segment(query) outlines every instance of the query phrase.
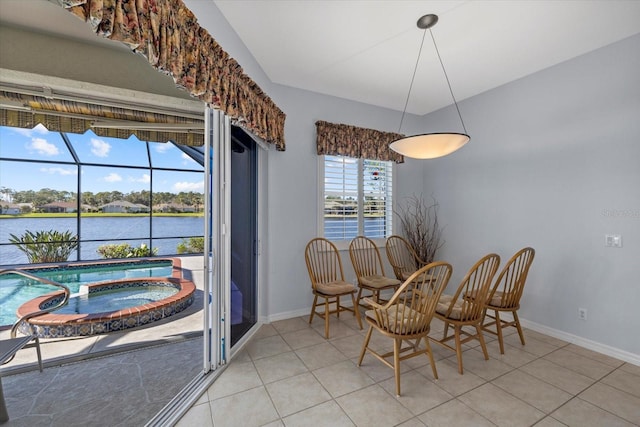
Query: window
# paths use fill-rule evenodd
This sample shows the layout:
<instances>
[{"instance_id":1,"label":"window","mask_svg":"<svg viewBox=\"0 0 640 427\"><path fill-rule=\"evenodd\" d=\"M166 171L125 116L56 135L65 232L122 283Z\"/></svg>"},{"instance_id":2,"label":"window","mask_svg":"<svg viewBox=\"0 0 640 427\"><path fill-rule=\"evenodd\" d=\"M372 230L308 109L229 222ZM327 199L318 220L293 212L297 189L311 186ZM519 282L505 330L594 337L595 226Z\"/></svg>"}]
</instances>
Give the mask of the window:
<instances>
[{"instance_id":1,"label":"window","mask_svg":"<svg viewBox=\"0 0 640 427\"><path fill-rule=\"evenodd\" d=\"M385 238L392 234L392 162L325 155L323 161L322 196L322 233L325 238L332 240L350 240L360 234L372 238Z\"/></svg>"},{"instance_id":2,"label":"window","mask_svg":"<svg viewBox=\"0 0 640 427\"><path fill-rule=\"evenodd\" d=\"M142 243L157 250L157 255L171 255L196 249L185 245L192 238L204 236L203 212L204 188L203 167L175 144L139 141L135 136L124 139L97 136L92 131L76 134L49 131L41 124L31 129L0 126L0 265L27 263L27 256L10 242L11 234L21 237L26 231L37 232L50 230L78 235L80 246L70 255L69 260L90 260L104 256L98 250L102 245L126 243L138 248Z\"/></svg>"}]
</instances>

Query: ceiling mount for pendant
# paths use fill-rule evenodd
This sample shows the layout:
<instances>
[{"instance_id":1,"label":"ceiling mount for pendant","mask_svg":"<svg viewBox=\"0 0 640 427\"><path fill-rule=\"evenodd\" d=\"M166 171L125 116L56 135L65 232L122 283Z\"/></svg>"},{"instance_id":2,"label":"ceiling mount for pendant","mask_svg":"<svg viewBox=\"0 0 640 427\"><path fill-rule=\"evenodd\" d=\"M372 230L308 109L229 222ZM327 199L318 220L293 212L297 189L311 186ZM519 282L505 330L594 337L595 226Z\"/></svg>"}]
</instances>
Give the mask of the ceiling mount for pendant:
<instances>
[{"instance_id":1,"label":"ceiling mount for pendant","mask_svg":"<svg viewBox=\"0 0 640 427\"><path fill-rule=\"evenodd\" d=\"M418 28L423 29L429 29L435 25L438 21L438 16L434 14L427 14L418 19L417 24Z\"/></svg>"}]
</instances>

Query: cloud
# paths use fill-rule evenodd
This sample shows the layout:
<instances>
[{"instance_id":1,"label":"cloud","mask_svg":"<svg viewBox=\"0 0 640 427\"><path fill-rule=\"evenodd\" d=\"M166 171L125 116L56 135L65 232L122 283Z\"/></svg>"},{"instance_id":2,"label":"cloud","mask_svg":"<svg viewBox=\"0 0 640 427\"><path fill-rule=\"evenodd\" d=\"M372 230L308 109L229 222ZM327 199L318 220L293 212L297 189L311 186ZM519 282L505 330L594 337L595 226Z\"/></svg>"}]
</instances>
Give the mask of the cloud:
<instances>
[{"instance_id":1,"label":"cloud","mask_svg":"<svg viewBox=\"0 0 640 427\"><path fill-rule=\"evenodd\" d=\"M149 183L151 180L151 179L149 174L144 174L139 178L129 177L128 180L130 182Z\"/></svg>"},{"instance_id":2,"label":"cloud","mask_svg":"<svg viewBox=\"0 0 640 427\"><path fill-rule=\"evenodd\" d=\"M60 167L50 167L46 168L41 168L40 171L45 173L52 174L57 174L63 176L73 175L77 175L77 169L73 168L67 168L67 169Z\"/></svg>"},{"instance_id":3,"label":"cloud","mask_svg":"<svg viewBox=\"0 0 640 427\"><path fill-rule=\"evenodd\" d=\"M162 154L163 153L170 151L173 147L171 144L167 143L157 143L155 146L155 151Z\"/></svg>"},{"instance_id":4,"label":"cloud","mask_svg":"<svg viewBox=\"0 0 640 427\"><path fill-rule=\"evenodd\" d=\"M92 138L90 142L91 146L91 151L95 156L100 157L107 157L111 148L110 144L102 140L96 138Z\"/></svg>"},{"instance_id":5,"label":"cloud","mask_svg":"<svg viewBox=\"0 0 640 427\"><path fill-rule=\"evenodd\" d=\"M110 174L104 177L103 180L107 182L118 182L122 181L122 177L118 174L116 173L110 173Z\"/></svg>"},{"instance_id":6,"label":"cloud","mask_svg":"<svg viewBox=\"0 0 640 427\"><path fill-rule=\"evenodd\" d=\"M13 130L14 132L27 137L31 137L34 133L39 134L45 135L49 133L48 129L43 125L39 124L34 127L35 128L30 129L14 128Z\"/></svg>"},{"instance_id":7,"label":"cloud","mask_svg":"<svg viewBox=\"0 0 640 427\"><path fill-rule=\"evenodd\" d=\"M185 153L182 153L181 157L183 161L182 160L182 165L186 165L189 166L193 164L195 162L194 159Z\"/></svg>"},{"instance_id":8,"label":"cloud","mask_svg":"<svg viewBox=\"0 0 640 427\"><path fill-rule=\"evenodd\" d=\"M173 184L173 189L178 192L188 192L192 191L197 192L204 192L204 181L200 181L198 182L177 182Z\"/></svg>"},{"instance_id":9,"label":"cloud","mask_svg":"<svg viewBox=\"0 0 640 427\"><path fill-rule=\"evenodd\" d=\"M40 155L49 157L56 156L60 153L56 145L50 143L46 140L42 138L34 138L28 143L27 143L26 147L29 152L36 152Z\"/></svg>"}]
</instances>

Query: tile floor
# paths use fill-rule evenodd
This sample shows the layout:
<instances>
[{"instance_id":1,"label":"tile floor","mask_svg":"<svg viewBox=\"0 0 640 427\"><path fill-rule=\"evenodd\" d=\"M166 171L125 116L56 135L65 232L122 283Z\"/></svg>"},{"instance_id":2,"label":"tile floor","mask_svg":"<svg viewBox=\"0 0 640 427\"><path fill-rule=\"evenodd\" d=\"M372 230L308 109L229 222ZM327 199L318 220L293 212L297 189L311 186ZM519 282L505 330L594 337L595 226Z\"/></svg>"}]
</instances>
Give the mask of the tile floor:
<instances>
[{"instance_id":1,"label":"tile floor","mask_svg":"<svg viewBox=\"0 0 640 427\"><path fill-rule=\"evenodd\" d=\"M339 319L331 318L330 340L324 339L322 319L309 325L305 316L264 325L232 361L225 371L179 422L177 426L315 426L531 426L625 426L640 425L640 367L623 362L530 330L525 330L526 345L522 347L514 328L509 328L504 355L500 355L497 340L487 335L490 360L486 362L478 345L474 341L463 351L464 375L458 375L455 353L438 346L433 346L439 380L433 379L427 357L418 357L402 362L402 397L396 398L393 371L370 355L366 355L361 368L356 365L365 330L359 330L353 317L345 315ZM390 349L391 341L374 333L372 342L375 349ZM442 324L435 319L432 334L441 334Z\"/></svg>"}]
</instances>

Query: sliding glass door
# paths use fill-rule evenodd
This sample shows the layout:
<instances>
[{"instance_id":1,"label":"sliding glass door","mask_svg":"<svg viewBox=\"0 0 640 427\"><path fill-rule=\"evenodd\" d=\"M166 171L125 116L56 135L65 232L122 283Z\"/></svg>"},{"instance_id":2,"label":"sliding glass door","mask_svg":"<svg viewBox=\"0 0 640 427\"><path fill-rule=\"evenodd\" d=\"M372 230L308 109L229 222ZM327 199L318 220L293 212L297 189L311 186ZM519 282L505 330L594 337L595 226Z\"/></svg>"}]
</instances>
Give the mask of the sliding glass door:
<instances>
[{"instance_id":1,"label":"sliding glass door","mask_svg":"<svg viewBox=\"0 0 640 427\"><path fill-rule=\"evenodd\" d=\"M231 343L232 347L257 321L257 281L256 277L257 267L257 177L257 145L240 127L232 127L231 136L231 252Z\"/></svg>"},{"instance_id":2,"label":"sliding glass door","mask_svg":"<svg viewBox=\"0 0 640 427\"><path fill-rule=\"evenodd\" d=\"M205 323L205 365L209 362L212 370L230 357L230 348L240 340L257 322L257 271L258 243L257 146L254 140L239 127L231 126L228 117L216 110L207 110L207 132L210 142L206 144L203 159L210 158L209 162L204 161L207 187L205 203L209 206L205 220L205 255L205 273L208 280L206 293L208 300Z\"/></svg>"}]
</instances>

